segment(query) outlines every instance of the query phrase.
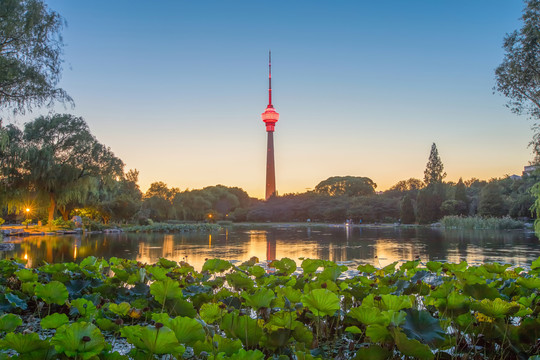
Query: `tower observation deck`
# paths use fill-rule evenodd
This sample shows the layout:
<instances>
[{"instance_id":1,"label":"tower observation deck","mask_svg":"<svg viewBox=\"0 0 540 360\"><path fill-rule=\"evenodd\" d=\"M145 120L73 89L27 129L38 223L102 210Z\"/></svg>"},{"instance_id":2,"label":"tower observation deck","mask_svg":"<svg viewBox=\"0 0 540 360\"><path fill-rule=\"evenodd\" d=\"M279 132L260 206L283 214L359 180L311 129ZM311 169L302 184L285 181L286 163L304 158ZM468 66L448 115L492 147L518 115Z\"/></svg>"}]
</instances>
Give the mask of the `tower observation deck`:
<instances>
[{"instance_id":1,"label":"tower observation deck","mask_svg":"<svg viewBox=\"0 0 540 360\"><path fill-rule=\"evenodd\" d=\"M271 196L276 194L275 173L274 148L273 134L275 127L275 125L279 118L279 113L277 113L272 103L271 71L271 52L269 52L269 97L268 104L265 110L260 116L265 124L268 136L267 143L267 157L266 180L266 200L268 200Z\"/></svg>"}]
</instances>

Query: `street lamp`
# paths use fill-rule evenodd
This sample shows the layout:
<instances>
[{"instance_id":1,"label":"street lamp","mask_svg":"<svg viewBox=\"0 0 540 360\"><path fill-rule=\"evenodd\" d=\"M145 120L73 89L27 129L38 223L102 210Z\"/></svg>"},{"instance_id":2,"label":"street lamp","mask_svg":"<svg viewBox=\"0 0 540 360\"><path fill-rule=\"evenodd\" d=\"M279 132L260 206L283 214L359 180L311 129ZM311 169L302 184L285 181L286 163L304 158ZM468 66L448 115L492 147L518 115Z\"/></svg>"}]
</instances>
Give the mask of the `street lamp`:
<instances>
[{"instance_id":1,"label":"street lamp","mask_svg":"<svg viewBox=\"0 0 540 360\"><path fill-rule=\"evenodd\" d=\"M28 229L29 219L29 215L30 209L28 208L26 208L26 229Z\"/></svg>"}]
</instances>

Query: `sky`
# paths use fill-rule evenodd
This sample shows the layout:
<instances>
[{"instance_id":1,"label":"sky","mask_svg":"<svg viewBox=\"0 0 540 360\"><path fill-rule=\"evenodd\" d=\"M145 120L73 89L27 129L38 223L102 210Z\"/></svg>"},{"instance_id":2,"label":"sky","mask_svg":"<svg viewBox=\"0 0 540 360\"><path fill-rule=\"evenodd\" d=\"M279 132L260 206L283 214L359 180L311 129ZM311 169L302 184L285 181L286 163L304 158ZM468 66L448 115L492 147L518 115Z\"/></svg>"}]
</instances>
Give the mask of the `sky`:
<instances>
[{"instance_id":1,"label":"sky","mask_svg":"<svg viewBox=\"0 0 540 360\"><path fill-rule=\"evenodd\" d=\"M184 190L220 184L241 187L254 197L264 198L266 159L266 131L260 116L267 104L268 50L272 51L273 104L281 116L274 133L277 193L304 192L330 176L367 176L383 191L399 181L413 177L422 179L432 143L436 143L449 181L474 178L485 179L520 173L532 158L528 144L532 137L531 122L524 116L517 116L504 106L508 100L494 91L494 70L503 59L503 36L521 27L522 2L513 0L393 1L241 1L45 0L49 7L64 16L64 71L60 85L74 98L75 108L56 106L54 111L83 117L98 140L111 148L129 169L138 169L141 191L157 180ZM18 125L50 110L43 109L13 119Z\"/></svg>"}]
</instances>

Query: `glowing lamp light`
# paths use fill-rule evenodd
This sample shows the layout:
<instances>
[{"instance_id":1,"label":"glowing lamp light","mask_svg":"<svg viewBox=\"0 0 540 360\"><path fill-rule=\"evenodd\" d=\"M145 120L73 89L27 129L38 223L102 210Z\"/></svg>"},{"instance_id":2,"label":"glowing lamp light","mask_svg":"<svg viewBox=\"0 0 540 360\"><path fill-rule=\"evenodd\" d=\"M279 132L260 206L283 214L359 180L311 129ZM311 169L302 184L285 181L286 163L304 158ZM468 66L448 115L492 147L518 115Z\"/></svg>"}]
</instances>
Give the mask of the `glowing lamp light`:
<instances>
[{"instance_id":1,"label":"glowing lamp light","mask_svg":"<svg viewBox=\"0 0 540 360\"><path fill-rule=\"evenodd\" d=\"M26 208L26 212L29 213L30 211L30 209L28 208Z\"/></svg>"}]
</instances>

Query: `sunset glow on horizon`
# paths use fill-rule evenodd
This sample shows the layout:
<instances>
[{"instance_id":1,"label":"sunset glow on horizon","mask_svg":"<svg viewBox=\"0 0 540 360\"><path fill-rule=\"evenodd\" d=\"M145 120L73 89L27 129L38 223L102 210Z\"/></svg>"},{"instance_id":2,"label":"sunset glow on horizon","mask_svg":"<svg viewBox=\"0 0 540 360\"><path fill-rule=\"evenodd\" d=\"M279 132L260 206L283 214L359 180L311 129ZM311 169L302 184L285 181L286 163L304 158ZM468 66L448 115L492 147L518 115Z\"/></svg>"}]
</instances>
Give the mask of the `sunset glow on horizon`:
<instances>
[{"instance_id":1,"label":"sunset glow on horizon","mask_svg":"<svg viewBox=\"0 0 540 360\"><path fill-rule=\"evenodd\" d=\"M45 0L49 7L63 15L68 25L63 31L66 61L60 85L75 99L75 109L56 106L55 112L67 112L84 118L93 134L125 162L125 170L138 169L140 190L146 191L152 182L160 181L184 191L219 184L243 188L250 196L262 199L265 195L266 132L260 116L268 101L268 49L272 50L272 100L281 117L274 135L277 194L304 192L331 176L364 176L372 179L380 192L409 177L422 179L432 142L436 142L449 181L474 178L486 180L519 174L533 157L527 146L532 137L531 122L505 108L506 98L493 93L495 68L503 59L503 37L519 27L523 3L498 0L439 2L426 1L373 3L369 2L273 2L270 11L267 4L249 1L228 2L210 1L205 3L169 0L157 3L124 0L83 2ZM49 111L45 109L7 120L19 125Z\"/></svg>"}]
</instances>

